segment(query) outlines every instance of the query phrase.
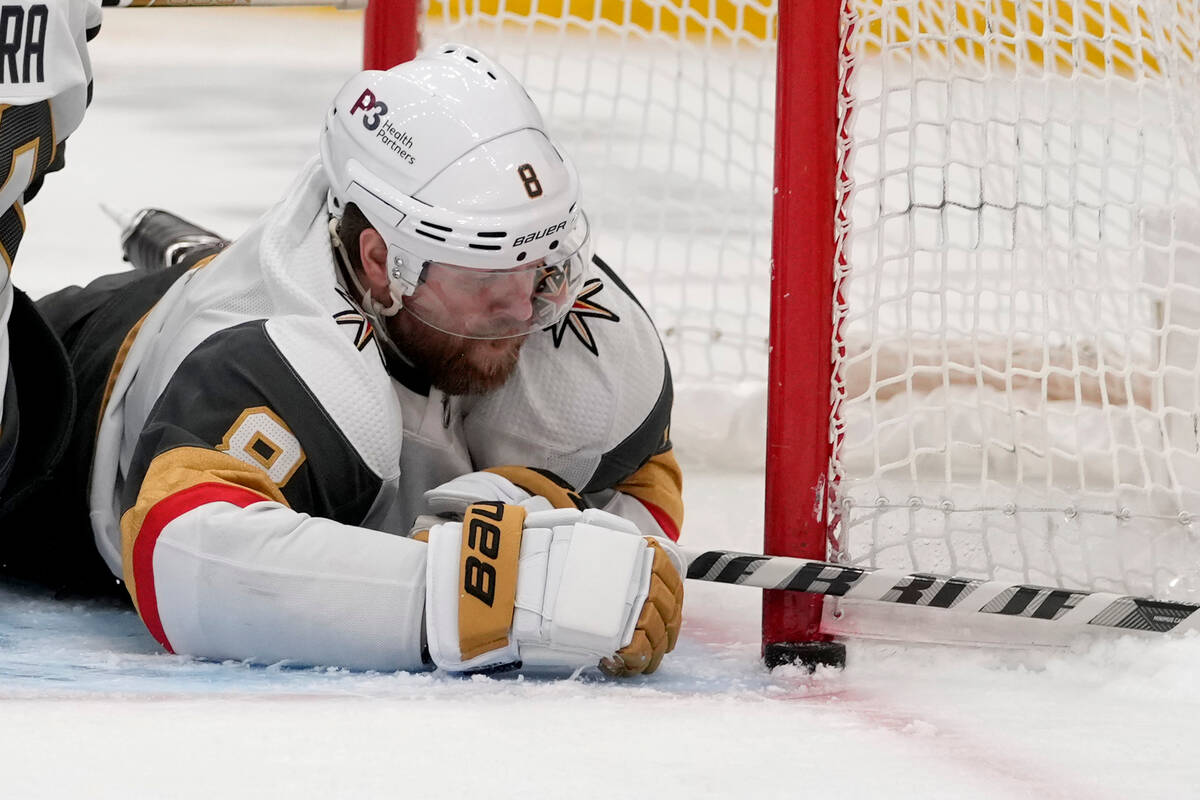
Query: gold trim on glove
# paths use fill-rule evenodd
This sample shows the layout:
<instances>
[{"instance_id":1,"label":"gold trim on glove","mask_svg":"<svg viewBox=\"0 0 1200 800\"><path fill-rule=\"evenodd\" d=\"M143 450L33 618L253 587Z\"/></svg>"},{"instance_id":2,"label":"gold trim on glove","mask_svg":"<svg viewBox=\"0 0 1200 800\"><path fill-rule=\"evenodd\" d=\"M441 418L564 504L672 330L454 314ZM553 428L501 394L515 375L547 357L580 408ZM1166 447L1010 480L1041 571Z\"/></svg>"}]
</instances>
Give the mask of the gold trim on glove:
<instances>
[{"instance_id":1,"label":"gold trim on glove","mask_svg":"<svg viewBox=\"0 0 1200 800\"><path fill-rule=\"evenodd\" d=\"M501 466L489 468L483 471L499 475L530 494L545 498L556 508L572 508L583 510L590 506L573 487L560 477L548 471L522 466Z\"/></svg>"},{"instance_id":2,"label":"gold trim on glove","mask_svg":"<svg viewBox=\"0 0 1200 800\"><path fill-rule=\"evenodd\" d=\"M666 552L657 542L647 538L647 544L654 552L649 593L641 611L631 643L612 657L601 662L601 669L608 674L621 677L653 673L658 667L666 653L674 650L680 630L684 590L682 579Z\"/></svg>"},{"instance_id":3,"label":"gold trim on glove","mask_svg":"<svg viewBox=\"0 0 1200 800\"><path fill-rule=\"evenodd\" d=\"M488 501L469 505L463 520L459 578L460 582L459 625L460 653L464 661L507 646L513 621L522 532L526 514L523 507Z\"/></svg>"}]
</instances>

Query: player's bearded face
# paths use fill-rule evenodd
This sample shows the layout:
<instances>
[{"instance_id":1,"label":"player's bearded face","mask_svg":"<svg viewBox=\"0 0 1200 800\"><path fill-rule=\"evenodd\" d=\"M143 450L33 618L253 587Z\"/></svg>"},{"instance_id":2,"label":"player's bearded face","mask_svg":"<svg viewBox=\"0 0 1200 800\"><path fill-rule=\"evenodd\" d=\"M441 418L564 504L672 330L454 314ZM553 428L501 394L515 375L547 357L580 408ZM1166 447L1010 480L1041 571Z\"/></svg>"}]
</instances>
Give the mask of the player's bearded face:
<instances>
[{"instance_id":1,"label":"player's bearded face","mask_svg":"<svg viewBox=\"0 0 1200 800\"><path fill-rule=\"evenodd\" d=\"M435 387L451 395L482 394L498 389L511 375L516 366L520 350L535 319L533 301L534 288L541 273L540 262L512 271L484 271L441 265L427 266L421 284L405 300L401 311L392 319L391 332L403 352L427 374Z\"/></svg>"},{"instance_id":2,"label":"player's bearded face","mask_svg":"<svg viewBox=\"0 0 1200 800\"><path fill-rule=\"evenodd\" d=\"M496 390L508 380L517 364L520 350L528 336L521 336L498 339L471 339L443 332L426 324L404 309L388 321L391 335L408 358L429 377L433 386L449 395L479 395Z\"/></svg>"}]
</instances>

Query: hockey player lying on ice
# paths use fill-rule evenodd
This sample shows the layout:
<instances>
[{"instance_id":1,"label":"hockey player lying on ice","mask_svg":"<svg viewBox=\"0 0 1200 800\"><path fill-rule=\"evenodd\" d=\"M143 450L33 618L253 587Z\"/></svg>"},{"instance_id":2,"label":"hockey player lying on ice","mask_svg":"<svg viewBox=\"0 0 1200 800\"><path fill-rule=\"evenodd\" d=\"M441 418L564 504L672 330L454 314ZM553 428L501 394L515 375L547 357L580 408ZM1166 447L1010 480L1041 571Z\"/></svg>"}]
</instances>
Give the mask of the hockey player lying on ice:
<instances>
[{"instance_id":1,"label":"hockey player lying on ice","mask_svg":"<svg viewBox=\"0 0 1200 800\"><path fill-rule=\"evenodd\" d=\"M679 471L667 435L672 394L669 371L653 324L620 280L591 251L576 171L547 136L537 110L511 75L471 48L450 44L389 72L363 72L342 88L327 115L319 152L282 201L243 237L208 258L195 236L170 251L174 266L147 266L144 249L158 258L181 221L165 213L143 218L125 247L140 268L50 295L37 305L64 347L77 397L67 451L49 478L1 522L6 538L28 537L10 563L41 564L42 578L80 583L99 573L121 579L148 630L168 650L205 657L391 670L445 669L461 672L596 666L618 676L652 672L676 643L682 604L681 560L674 545L682 518Z\"/></svg>"}]
</instances>

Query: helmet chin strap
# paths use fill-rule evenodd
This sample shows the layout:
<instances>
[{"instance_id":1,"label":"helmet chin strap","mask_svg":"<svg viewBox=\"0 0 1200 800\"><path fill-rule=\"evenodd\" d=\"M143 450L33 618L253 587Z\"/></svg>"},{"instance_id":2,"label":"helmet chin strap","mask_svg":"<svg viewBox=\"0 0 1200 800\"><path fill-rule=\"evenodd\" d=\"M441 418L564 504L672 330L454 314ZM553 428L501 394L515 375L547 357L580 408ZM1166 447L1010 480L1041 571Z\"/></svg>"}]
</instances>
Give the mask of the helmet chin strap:
<instances>
[{"instance_id":1,"label":"helmet chin strap","mask_svg":"<svg viewBox=\"0 0 1200 800\"><path fill-rule=\"evenodd\" d=\"M367 314L378 317L394 317L401 309L403 304L401 297L397 296L392 289L389 280L388 290L391 301L387 306L381 305L367 289L361 283L351 260L339 235L340 219L330 216L328 227L332 247L339 258L344 272L352 284L359 296L362 308Z\"/></svg>"},{"instance_id":2,"label":"helmet chin strap","mask_svg":"<svg viewBox=\"0 0 1200 800\"><path fill-rule=\"evenodd\" d=\"M356 274L351 261L338 233L341 219L331 216L328 223L328 229L335 262L343 277L343 288L351 289L344 284L347 280L360 297L359 301L364 314L371 319L377 339L385 350L391 353L407 364L411 363L393 339L384 319L395 315L401 308L401 301L392 294L393 302L385 308L375 301L362 285Z\"/></svg>"}]
</instances>

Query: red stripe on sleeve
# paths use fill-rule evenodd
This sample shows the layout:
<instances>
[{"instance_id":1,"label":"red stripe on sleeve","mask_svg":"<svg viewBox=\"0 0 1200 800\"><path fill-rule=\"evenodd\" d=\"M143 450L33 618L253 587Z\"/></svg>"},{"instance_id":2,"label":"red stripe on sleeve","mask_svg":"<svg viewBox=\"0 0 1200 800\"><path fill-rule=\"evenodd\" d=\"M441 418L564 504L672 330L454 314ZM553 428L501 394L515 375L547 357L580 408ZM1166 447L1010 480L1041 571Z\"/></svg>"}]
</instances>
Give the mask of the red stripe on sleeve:
<instances>
[{"instance_id":1,"label":"red stripe on sleeve","mask_svg":"<svg viewBox=\"0 0 1200 800\"><path fill-rule=\"evenodd\" d=\"M666 512L656 505L640 498L635 498L645 507L665 534L674 542L678 542L680 532L674 521Z\"/></svg>"},{"instance_id":2,"label":"red stripe on sleeve","mask_svg":"<svg viewBox=\"0 0 1200 800\"><path fill-rule=\"evenodd\" d=\"M243 507L259 502L270 501L267 497L246 488L229 484L213 482L198 484L170 495L156 503L147 513L134 544L132 561L139 612L146 627L156 640L169 652L175 653L164 632L158 610L153 571L153 552L158 538L166 525L183 514L207 503L224 502Z\"/></svg>"}]
</instances>

